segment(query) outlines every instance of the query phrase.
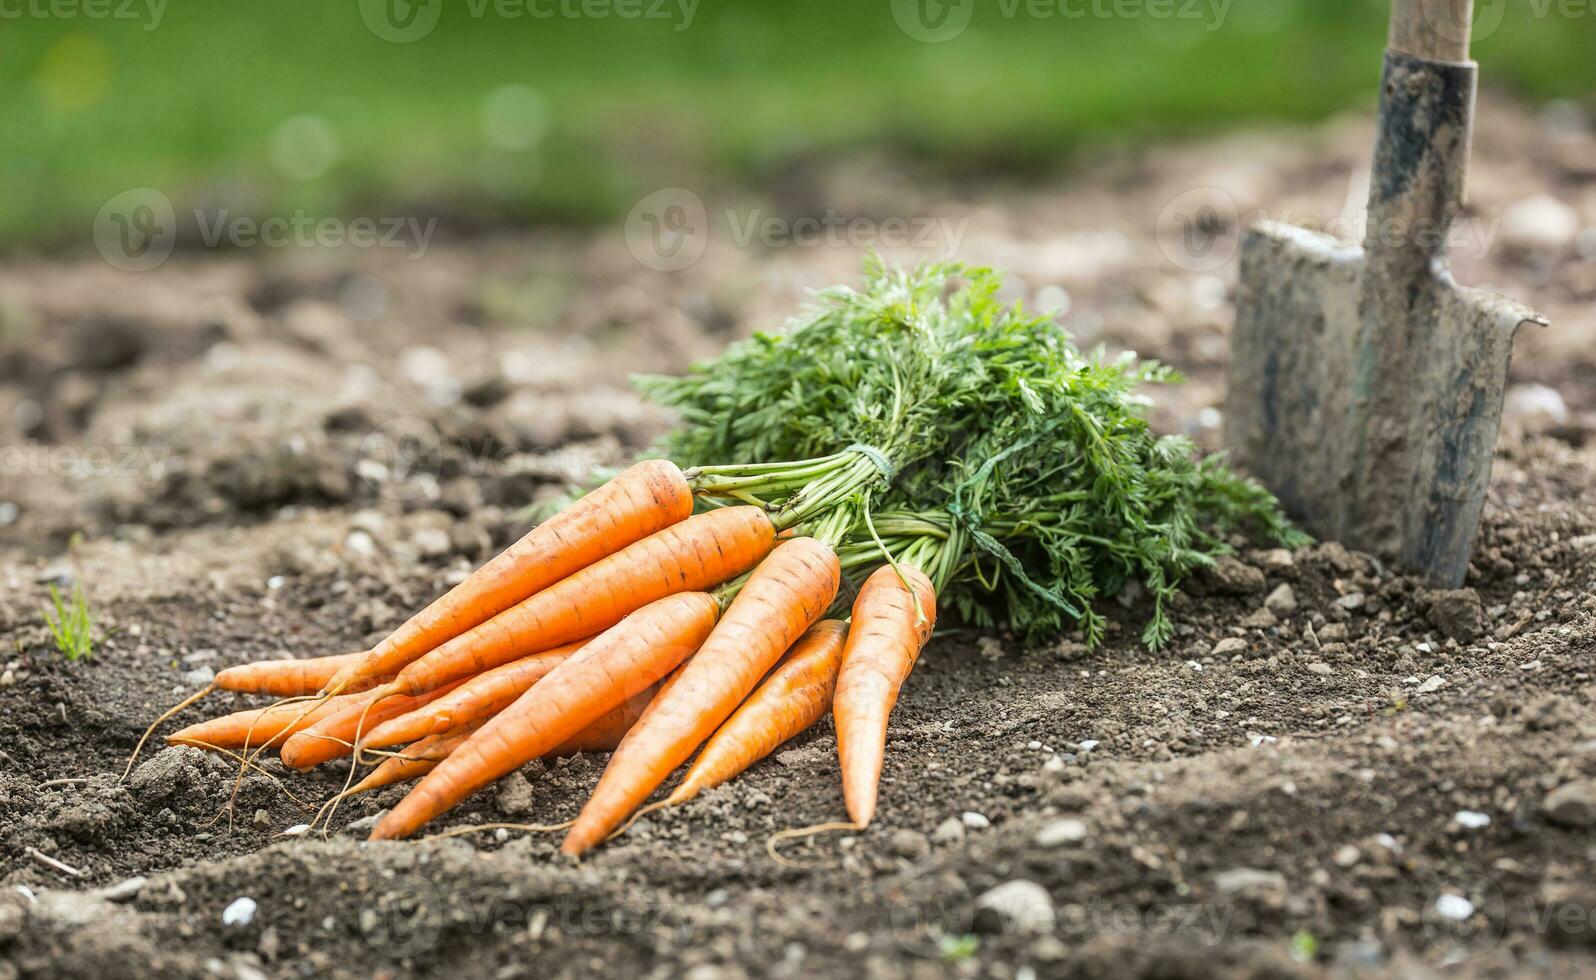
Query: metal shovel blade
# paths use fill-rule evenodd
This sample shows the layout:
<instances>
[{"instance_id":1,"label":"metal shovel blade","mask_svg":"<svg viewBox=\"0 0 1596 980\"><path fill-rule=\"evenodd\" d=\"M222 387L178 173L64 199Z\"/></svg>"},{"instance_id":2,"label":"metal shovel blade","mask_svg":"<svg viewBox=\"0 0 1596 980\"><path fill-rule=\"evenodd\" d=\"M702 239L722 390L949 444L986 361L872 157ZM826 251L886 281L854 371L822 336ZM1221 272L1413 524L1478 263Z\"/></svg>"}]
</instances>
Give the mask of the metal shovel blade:
<instances>
[{"instance_id":1,"label":"metal shovel blade","mask_svg":"<svg viewBox=\"0 0 1596 980\"><path fill-rule=\"evenodd\" d=\"M1225 433L1237 463L1261 479L1309 531L1372 553L1445 587L1462 584L1487 490L1515 333L1521 322L1546 322L1519 303L1455 284L1445 264L1445 236L1461 200L1474 96L1474 64L1432 62L1388 51L1364 247L1290 226L1267 222L1251 230L1243 241Z\"/></svg>"}]
</instances>

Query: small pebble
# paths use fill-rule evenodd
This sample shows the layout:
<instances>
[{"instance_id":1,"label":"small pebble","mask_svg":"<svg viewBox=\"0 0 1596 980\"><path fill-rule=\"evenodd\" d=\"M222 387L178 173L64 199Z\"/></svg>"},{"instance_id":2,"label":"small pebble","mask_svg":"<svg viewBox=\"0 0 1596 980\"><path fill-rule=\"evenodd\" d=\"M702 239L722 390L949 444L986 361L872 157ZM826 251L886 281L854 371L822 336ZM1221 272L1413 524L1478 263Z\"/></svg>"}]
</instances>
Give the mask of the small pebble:
<instances>
[{"instance_id":1,"label":"small pebble","mask_svg":"<svg viewBox=\"0 0 1596 980\"><path fill-rule=\"evenodd\" d=\"M1596 827L1596 780L1581 780L1566 784L1549 794L1542 805L1546 815L1552 822L1568 827Z\"/></svg>"},{"instance_id":2,"label":"small pebble","mask_svg":"<svg viewBox=\"0 0 1596 980\"><path fill-rule=\"evenodd\" d=\"M147 878L143 876L135 876L126 879L101 891L99 896L109 902L121 902L128 901L134 898L140 893L147 883Z\"/></svg>"},{"instance_id":3,"label":"small pebble","mask_svg":"<svg viewBox=\"0 0 1596 980\"><path fill-rule=\"evenodd\" d=\"M285 577L281 575L275 575L268 578L266 582L267 589L272 590L277 590L282 588L286 581Z\"/></svg>"},{"instance_id":4,"label":"small pebble","mask_svg":"<svg viewBox=\"0 0 1596 980\"><path fill-rule=\"evenodd\" d=\"M959 818L950 816L940 823L932 835L932 840L937 843L954 843L963 840L965 834L964 827Z\"/></svg>"},{"instance_id":5,"label":"small pebble","mask_svg":"<svg viewBox=\"0 0 1596 980\"><path fill-rule=\"evenodd\" d=\"M1362 858L1362 854L1359 848L1351 844L1346 844L1337 850L1332 859L1337 866L1344 868L1349 868L1358 864Z\"/></svg>"},{"instance_id":6,"label":"small pebble","mask_svg":"<svg viewBox=\"0 0 1596 980\"><path fill-rule=\"evenodd\" d=\"M1474 912L1474 906L1468 899L1462 896L1450 894L1442 894L1436 898L1434 905L1436 913L1444 918L1455 921L1464 921L1470 918Z\"/></svg>"},{"instance_id":7,"label":"small pebble","mask_svg":"<svg viewBox=\"0 0 1596 980\"><path fill-rule=\"evenodd\" d=\"M1084 821L1074 818L1065 818L1048 823L1036 833L1034 840L1037 845L1043 847L1056 847L1083 842L1089 835L1089 829Z\"/></svg>"},{"instance_id":8,"label":"small pebble","mask_svg":"<svg viewBox=\"0 0 1596 980\"><path fill-rule=\"evenodd\" d=\"M1334 674L1334 669L1329 665L1323 662L1311 662L1305 668L1310 672L1322 676L1330 676Z\"/></svg>"},{"instance_id":9,"label":"small pebble","mask_svg":"<svg viewBox=\"0 0 1596 980\"><path fill-rule=\"evenodd\" d=\"M1057 920L1052 898L1046 889L1034 882L1016 878L982 893L976 900L978 927L985 924L989 931L996 931L1047 935L1056 928Z\"/></svg>"},{"instance_id":10,"label":"small pebble","mask_svg":"<svg viewBox=\"0 0 1596 980\"><path fill-rule=\"evenodd\" d=\"M0 688L8 688L15 684L16 680L15 674L13 670L7 669L0 673Z\"/></svg>"},{"instance_id":11,"label":"small pebble","mask_svg":"<svg viewBox=\"0 0 1596 980\"><path fill-rule=\"evenodd\" d=\"M1366 602L1366 596L1361 592L1351 592L1336 599L1333 604L1337 607L1350 612L1362 608Z\"/></svg>"},{"instance_id":12,"label":"small pebble","mask_svg":"<svg viewBox=\"0 0 1596 980\"><path fill-rule=\"evenodd\" d=\"M961 822L967 829L978 830L985 829L990 827L990 820L984 815L974 811L966 811L961 814Z\"/></svg>"},{"instance_id":13,"label":"small pebble","mask_svg":"<svg viewBox=\"0 0 1596 980\"><path fill-rule=\"evenodd\" d=\"M224 925L241 927L248 926L253 919L257 909L257 904L254 899L247 897L240 897L226 907L222 914L222 921Z\"/></svg>"},{"instance_id":14,"label":"small pebble","mask_svg":"<svg viewBox=\"0 0 1596 980\"><path fill-rule=\"evenodd\" d=\"M1415 693L1422 694L1434 693L1446 685L1446 681L1438 675L1432 675L1422 683L1415 689Z\"/></svg>"},{"instance_id":15,"label":"small pebble","mask_svg":"<svg viewBox=\"0 0 1596 980\"><path fill-rule=\"evenodd\" d=\"M1278 617L1287 617L1298 608L1298 603L1291 585L1287 584L1281 584L1272 591L1266 598L1263 606Z\"/></svg>"},{"instance_id":16,"label":"small pebble","mask_svg":"<svg viewBox=\"0 0 1596 980\"><path fill-rule=\"evenodd\" d=\"M361 557L371 557L377 553L377 548L374 540L370 534L363 530L357 530L349 532L345 539L345 548L353 555Z\"/></svg>"},{"instance_id":17,"label":"small pebble","mask_svg":"<svg viewBox=\"0 0 1596 980\"><path fill-rule=\"evenodd\" d=\"M1479 829L1489 826L1492 818L1487 814L1481 812L1469 810L1460 810L1454 816L1453 820L1465 829Z\"/></svg>"},{"instance_id":18,"label":"small pebble","mask_svg":"<svg viewBox=\"0 0 1596 980\"><path fill-rule=\"evenodd\" d=\"M1211 650L1211 655L1218 657L1227 657L1243 653L1248 649L1246 641L1238 637L1226 637L1214 644Z\"/></svg>"}]
</instances>

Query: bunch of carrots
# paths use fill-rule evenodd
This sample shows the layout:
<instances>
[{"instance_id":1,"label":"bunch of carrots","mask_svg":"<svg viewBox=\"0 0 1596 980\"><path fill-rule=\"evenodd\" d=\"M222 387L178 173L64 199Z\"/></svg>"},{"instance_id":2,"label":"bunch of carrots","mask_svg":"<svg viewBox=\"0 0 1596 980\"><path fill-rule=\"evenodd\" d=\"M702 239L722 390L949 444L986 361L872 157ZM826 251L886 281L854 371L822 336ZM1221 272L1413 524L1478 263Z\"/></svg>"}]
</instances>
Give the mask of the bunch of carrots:
<instances>
[{"instance_id":1,"label":"bunch of carrots","mask_svg":"<svg viewBox=\"0 0 1596 980\"><path fill-rule=\"evenodd\" d=\"M578 856L621 830L682 765L692 765L657 806L679 805L737 775L832 712L848 827L864 829L873 820L891 710L937 619L939 596L951 590L963 620L1008 622L1030 635L1072 627L1096 641L1090 602L1097 589L1137 573L1162 597L1184 572L1224 550L1223 532L1251 521L1280 541L1295 535L1263 490L1146 433L1133 387L1164 375L1080 356L1053 322L995 303L996 275L947 263L906 273L870 263L865 291L834 290L786 337L758 336L679 379L645 379L644 390L679 411L683 422L663 450L678 458L738 458L744 463L680 466L666 459L643 460L570 503L363 654L247 664L219 672L211 688L279 697L278 703L194 724L166 741L237 753L246 765L272 747L296 770L352 756L350 782L337 798L413 779L415 787L376 823L371 839L407 838L470 796L531 760L581 751L610 751L607 768L567 832L561 849Z\"/></svg>"}]
</instances>

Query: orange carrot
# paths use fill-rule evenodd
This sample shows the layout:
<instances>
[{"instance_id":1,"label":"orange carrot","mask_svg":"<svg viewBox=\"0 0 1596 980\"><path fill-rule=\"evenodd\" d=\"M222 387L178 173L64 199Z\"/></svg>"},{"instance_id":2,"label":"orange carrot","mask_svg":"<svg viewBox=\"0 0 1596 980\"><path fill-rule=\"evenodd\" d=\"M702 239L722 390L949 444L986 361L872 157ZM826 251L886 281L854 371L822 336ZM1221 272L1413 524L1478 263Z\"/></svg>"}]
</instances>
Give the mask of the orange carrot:
<instances>
[{"instance_id":1,"label":"orange carrot","mask_svg":"<svg viewBox=\"0 0 1596 980\"><path fill-rule=\"evenodd\" d=\"M587 643L585 639L512 662L474 676L447 695L414 710L379 725L368 726L368 733L361 738L362 748L376 748L413 742L428 736L454 730L474 720L491 717L516 700L519 696Z\"/></svg>"},{"instance_id":2,"label":"orange carrot","mask_svg":"<svg viewBox=\"0 0 1596 980\"><path fill-rule=\"evenodd\" d=\"M326 761L352 754L352 744L361 731L414 710L451 692L461 682L456 682L423 695L412 697L391 697L376 702L376 691L354 696L361 699L330 715L324 715L310 727L299 729L282 744L281 757L284 763L296 769L304 770ZM257 744L270 745L269 740L256 739Z\"/></svg>"},{"instance_id":3,"label":"orange carrot","mask_svg":"<svg viewBox=\"0 0 1596 980\"><path fill-rule=\"evenodd\" d=\"M412 662L384 690L412 696L521 657L609 629L629 614L671 594L704 590L737 576L763 558L773 547L775 532L762 507L735 505L688 518L589 566Z\"/></svg>"},{"instance_id":4,"label":"orange carrot","mask_svg":"<svg viewBox=\"0 0 1596 980\"><path fill-rule=\"evenodd\" d=\"M935 590L929 579L915 566L900 562L897 569L887 565L872 573L863 584L852 608L852 625L846 643L834 697L834 713L845 804L850 820L862 830L874 817L884 756L888 718L902 686L932 630L936 617ZM904 587L906 579L914 593Z\"/></svg>"},{"instance_id":5,"label":"orange carrot","mask_svg":"<svg viewBox=\"0 0 1596 980\"><path fill-rule=\"evenodd\" d=\"M677 467L664 459L641 461L544 522L397 629L360 661L327 682L326 693L337 693L362 680L395 673L415 659L594 562L688 517L693 509L693 491Z\"/></svg>"},{"instance_id":6,"label":"orange carrot","mask_svg":"<svg viewBox=\"0 0 1596 980\"><path fill-rule=\"evenodd\" d=\"M835 596L840 580L840 564L832 547L812 537L799 537L782 543L753 572L710 635L669 692L663 695L618 749L562 845L564 853L578 855L603 839L618 825L733 712L777 660L823 614Z\"/></svg>"},{"instance_id":7,"label":"orange carrot","mask_svg":"<svg viewBox=\"0 0 1596 980\"><path fill-rule=\"evenodd\" d=\"M433 771L377 824L371 835L373 841L407 836L469 795L530 760L548 753L664 676L701 645L719 616L720 602L704 592L684 592L662 598L636 611L597 637L485 725Z\"/></svg>"},{"instance_id":8,"label":"orange carrot","mask_svg":"<svg viewBox=\"0 0 1596 980\"><path fill-rule=\"evenodd\" d=\"M559 757L585 752L611 752L615 750L657 697L681 673L679 668L666 681L630 698L620 706L608 712L575 735L547 753L546 757Z\"/></svg>"},{"instance_id":9,"label":"orange carrot","mask_svg":"<svg viewBox=\"0 0 1596 980\"><path fill-rule=\"evenodd\" d=\"M279 697L293 697L318 693L338 671L365 658L365 652L303 659L258 661L225 668L216 674L213 683L219 689L243 693L261 694Z\"/></svg>"},{"instance_id":10,"label":"orange carrot","mask_svg":"<svg viewBox=\"0 0 1596 980\"><path fill-rule=\"evenodd\" d=\"M683 779L667 799L667 805L680 805L703 791L730 780L818 721L831 707L848 626L838 620L823 620L811 628L740 708L715 732Z\"/></svg>"},{"instance_id":11,"label":"orange carrot","mask_svg":"<svg viewBox=\"0 0 1596 980\"><path fill-rule=\"evenodd\" d=\"M173 745L188 742L203 742L216 747L233 749L244 746L247 740L251 746L257 746L271 739L303 730L343 710L360 705L368 698L364 695L347 695L329 699L307 712L304 704L296 702L277 704L269 707L244 710L193 724L166 737L167 743Z\"/></svg>"}]
</instances>

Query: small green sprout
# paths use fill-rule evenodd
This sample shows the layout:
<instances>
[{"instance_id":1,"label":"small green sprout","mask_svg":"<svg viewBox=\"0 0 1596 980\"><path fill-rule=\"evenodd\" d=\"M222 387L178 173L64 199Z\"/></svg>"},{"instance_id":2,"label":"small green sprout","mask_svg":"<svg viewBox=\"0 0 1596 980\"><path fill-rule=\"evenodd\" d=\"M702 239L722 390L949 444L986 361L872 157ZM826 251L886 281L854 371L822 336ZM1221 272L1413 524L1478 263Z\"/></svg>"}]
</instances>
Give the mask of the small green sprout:
<instances>
[{"instance_id":1,"label":"small green sprout","mask_svg":"<svg viewBox=\"0 0 1596 980\"><path fill-rule=\"evenodd\" d=\"M86 598L81 585L75 587L70 605L64 599L55 585L50 585L50 592L54 613L48 607L43 610L45 620L50 629L57 649L71 662L91 656L93 645L93 628Z\"/></svg>"},{"instance_id":2,"label":"small green sprout","mask_svg":"<svg viewBox=\"0 0 1596 980\"><path fill-rule=\"evenodd\" d=\"M943 935L938 940L939 956L945 963L956 964L974 957L980 948L981 942L978 936L970 934L963 935Z\"/></svg>"},{"instance_id":3,"label":"small green sprout","mask_svg":"<svg viewBox=\"0 0 1596 980\"><path fill-rule=\"evenodd\" d=\"M1311 962L1317 954L1320 944L1319 939L1311 932L1305 929L1300 929L1294 935L1291 941L1292 957L1301 962Z\"/></svg>"}]
</instances>

